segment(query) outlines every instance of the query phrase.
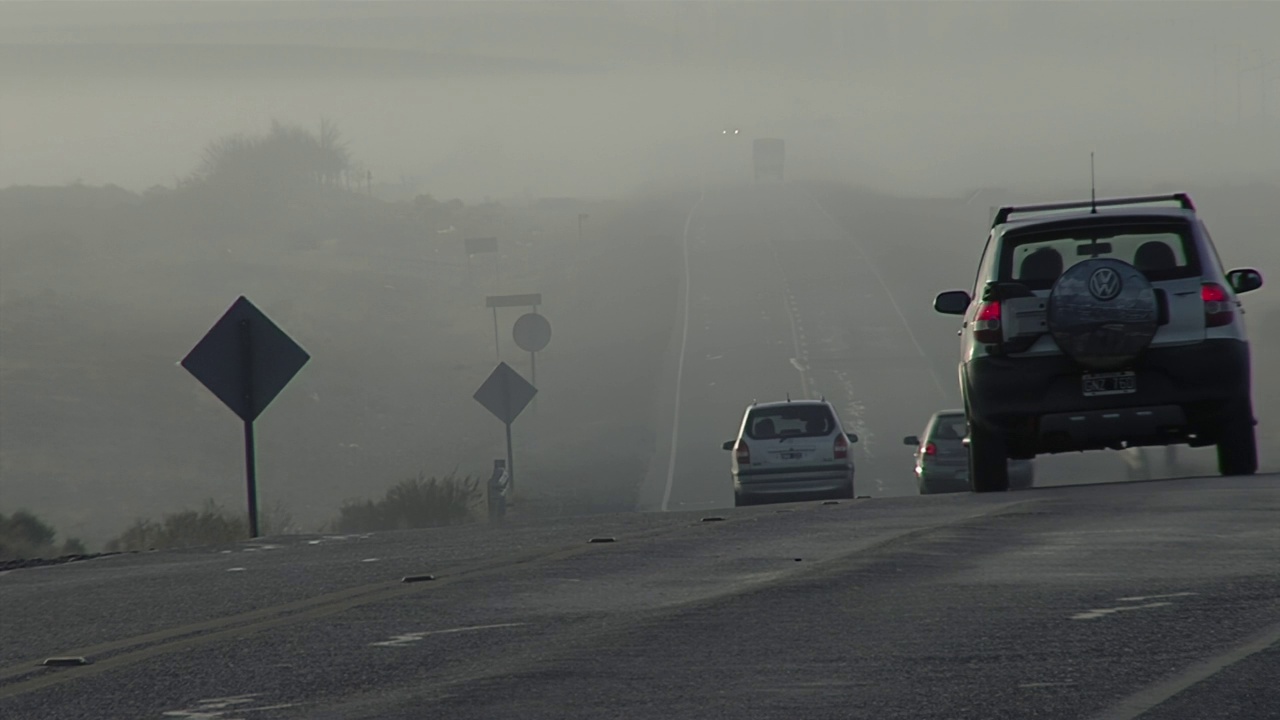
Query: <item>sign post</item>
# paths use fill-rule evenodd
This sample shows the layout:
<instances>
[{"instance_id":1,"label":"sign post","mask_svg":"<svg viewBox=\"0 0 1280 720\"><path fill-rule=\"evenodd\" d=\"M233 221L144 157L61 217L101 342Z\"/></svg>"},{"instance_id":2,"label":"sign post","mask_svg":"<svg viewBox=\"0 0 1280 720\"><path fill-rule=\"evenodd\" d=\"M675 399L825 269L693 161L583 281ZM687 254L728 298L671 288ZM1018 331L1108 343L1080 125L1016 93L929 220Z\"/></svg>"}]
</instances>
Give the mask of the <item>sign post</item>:
<instances>
[{"instance_id":1,"label":"sign post","mask_svg":"<svg viewBox=\"0 0 1280 720\"><path fill-rule=\"evenodd\" d=\"M190 373L235 413L243 421L248 512L251 538L259 537L255 448L253 423L311 357L304 350L245 297L240 296L179 364Z\"/></svg>"},{"instance_id":2,"label":"sign post","mask_svg":"<svg viewBox=\"0 0 1280 720\"><path fill-rule=\"evenodd\" d=\"M506 436L508 487L513 494L515 489L513 455L512 424L537 393L537 389L504 362L499 362L496 368L474 394L473 398L504 423Z\"/></svg>"},{"instance_id":3,"label":"sign post","mask_svg":"<svg viewBox=\"0 0 1280 720\"><path fill-rule=\"evenodd\" d=\"M551 335L551 327L549 321L543 316L537 313L536 306L533 311L518 318L513 328L513 338L517 346L530 353L531 363L531 380L535 387L537 383L536 370L536 353L544 349L549 343Z\"/></svg>"},{"instance_id":4,"label":"sign post","mask_svg":"<svg viewBox=\"0 0 1280 720\"><path fill-rule=\"evenodd\" d=\"M491 308L493 312L493 317L495 341L495 359L501 363L499 341L499 331L497 309L501 307L530 307L535 311L541 303L541 293L536 293L527 294L492 296L486 296L486 307Z\"/></svg>"}]
</instances>

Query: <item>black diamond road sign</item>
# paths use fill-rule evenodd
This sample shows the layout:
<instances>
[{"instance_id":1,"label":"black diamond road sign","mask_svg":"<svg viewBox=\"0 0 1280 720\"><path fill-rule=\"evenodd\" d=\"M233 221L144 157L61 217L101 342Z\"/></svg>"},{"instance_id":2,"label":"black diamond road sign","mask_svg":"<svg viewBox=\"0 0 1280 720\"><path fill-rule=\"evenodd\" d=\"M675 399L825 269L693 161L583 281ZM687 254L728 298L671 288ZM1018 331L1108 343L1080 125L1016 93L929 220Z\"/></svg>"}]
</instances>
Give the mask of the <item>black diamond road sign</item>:
<instances>
[{"instance_id":1,"label":"black diamond road sign","mask_svg":"<svg viewBox=\"0 0 1280 720\"><path fill-rule=\"evenodd\" d=\"M536 388L504 362L500 362L487 379L473 395L474 399L505 424L510 425L529 403L537 392Z\"/></svg>"},{"instance_id":2,"label":"black diamond road sign","mask_svg":"<svg viewBox=\"0 0 1280 720\"><path fill-rule=\"evenodd\" d=\"M254 421L311 357L305 351L246 298L240 296L180 364L243 420Z\"/></svg>"}]
</instances>

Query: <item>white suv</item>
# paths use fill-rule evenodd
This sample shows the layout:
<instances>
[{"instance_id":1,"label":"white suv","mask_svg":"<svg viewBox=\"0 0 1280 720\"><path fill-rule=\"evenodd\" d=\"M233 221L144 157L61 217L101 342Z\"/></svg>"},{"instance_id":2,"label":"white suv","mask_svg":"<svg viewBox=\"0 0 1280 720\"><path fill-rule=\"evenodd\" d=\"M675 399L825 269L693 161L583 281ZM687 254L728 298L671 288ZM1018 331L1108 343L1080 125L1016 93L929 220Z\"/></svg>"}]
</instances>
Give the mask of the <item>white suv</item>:
<instances>
[{"instance_id":1,"label":"white suv","mask_svg":"<svg viewBox=\"0 0 1280 720\"><path fill-rule=\"evenodd\" d=\"M824 400L788 400L783 402L753 403L745 412L737 439L723 443L723 449L733 451L731 466L736 506L770 500L783 500L801 497L854 498L854 465L849 446L857 441L857 435L844 432L834 408Z\"/></svg>"},{"instance_id":2,"label":"white suv","mask_svg":"<svg viewBox=\"0 0 1280 720\"><path fill-rule=\"evenodd\" d=\"M1222 475L1253 474L1257 466L1254 418L1251 405L1250 354L1238 295L1262 287L1262 275L1252 268L1224 271L1207 229L1187 194L1177 194L1000 208L994 219L971 293L960 289L939 294L933 305L938 312L964 316L959 374L969 428L971 489L978 492L1008 490L1007 460L1047 453L1185 443L1194 446L1216 445Z\"/></svg>"}]
</instances>

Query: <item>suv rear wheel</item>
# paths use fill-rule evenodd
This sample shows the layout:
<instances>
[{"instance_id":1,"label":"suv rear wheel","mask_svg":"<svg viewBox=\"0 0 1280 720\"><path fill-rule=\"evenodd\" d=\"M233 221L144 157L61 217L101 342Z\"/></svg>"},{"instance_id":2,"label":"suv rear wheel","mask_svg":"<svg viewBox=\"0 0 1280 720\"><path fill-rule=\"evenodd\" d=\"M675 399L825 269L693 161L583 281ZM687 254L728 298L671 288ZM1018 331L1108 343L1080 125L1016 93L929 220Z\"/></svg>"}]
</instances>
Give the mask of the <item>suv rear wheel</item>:
<instances>
[{"instance_id":1,"label":"suv rear wheel","mask_svg":"<svg viewBox=\"0 0 1280 720\"><path fill-rule=\"evenodd\" d=\"M1251 402L1246 400L1235 404L1223 424L1222 434L1217 444L1218 464L1220 474L1226 476L1251 475L1257 471L1257 455L1255 430Z\"/></svg>"},{"instance_id":2,"label":"suv rear wheel","mask_svg":"<svg viewBox=\"0 0 1280 720\"><path fill-rule=\"evenodd\" d=\"M969 469L970 485L973 492L1003 492L1009 490L1008 460L1003 439L998 432L994 432L971 420L969 430Z\"/></svg>"}]
</instances>

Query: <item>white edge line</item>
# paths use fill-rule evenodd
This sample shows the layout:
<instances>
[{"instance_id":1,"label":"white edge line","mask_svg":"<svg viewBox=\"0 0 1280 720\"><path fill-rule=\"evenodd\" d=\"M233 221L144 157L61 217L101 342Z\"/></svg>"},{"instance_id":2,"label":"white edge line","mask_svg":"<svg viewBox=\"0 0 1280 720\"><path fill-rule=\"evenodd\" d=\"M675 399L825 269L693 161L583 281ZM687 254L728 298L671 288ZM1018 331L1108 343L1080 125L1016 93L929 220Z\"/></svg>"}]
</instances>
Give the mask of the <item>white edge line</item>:
<instances>
[{"instance_id":1,"label":"white edge line","mask_svg":"<svg viewBox=\"0 0 1280 720\"><path fill-rule=\"evenodd\" d=\"M883 278L875 262L871 259L859 239L852 233L847 233L857 247L858 252L866 262L892 305L909 337L922 359L926 360L926 366L935 385L941 396L945 400L947 395L932 365L931 359L925 352L914 334L906 317L889 287ZM810 199L837 229L843 231L844 229L817 199L809 195Z\"/></svg>"},{"instance_id":2,"label":"white edge line","mask_svg":"<svg viewBox=\"0 0 1280 720\"><path fill-rule=\"evenodd\" d=\"M699 198L694 204L687 215L682 237L684 266L683 323L681 341L677 365L671 441L669 452L668 473L661 506L662 511L667 511L673 486L676 461L680 414L680 404L684 364L688 337L690 314L691 275L689 256L689 233L693 217L703 201L706 192L700 192Z\"/></svg>"},{"instance_id":3,"label":"white edge line","mask_svg":"<svg viewBox=\"0 0 1280 720\"><path fill-rule=\"evenodd\" d=\"M1244 644L1207 660L1168 680L1156 684L1127 697L1096 717L1100 720L1135 720L1160 704L1180 694L1192 686L1213 676L1225 669L1280 642L1280 625L1275 625Z\"/></svg>"}]
</instances>

